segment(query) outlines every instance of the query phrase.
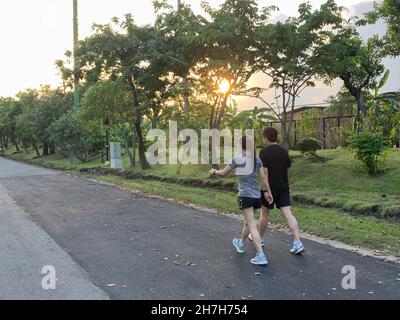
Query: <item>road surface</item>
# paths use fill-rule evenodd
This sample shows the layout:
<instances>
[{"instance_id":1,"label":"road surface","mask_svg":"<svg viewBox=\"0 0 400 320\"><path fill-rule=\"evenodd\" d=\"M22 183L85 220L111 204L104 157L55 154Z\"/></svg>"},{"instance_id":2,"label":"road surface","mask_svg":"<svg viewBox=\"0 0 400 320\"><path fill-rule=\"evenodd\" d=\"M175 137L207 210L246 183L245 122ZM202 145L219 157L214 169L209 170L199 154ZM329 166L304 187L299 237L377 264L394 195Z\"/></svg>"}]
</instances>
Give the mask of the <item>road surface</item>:
<instances>
[{"instance_id":1,"label":"road surface","mask_svg":"<svg viewBox=\"0 0 400 320\"><path fill-rule=\"evenodd\" d=\"M244 255L236 254L231 244L232 238L237 236L242 224L235 219L204 212L161 200L151 198L53 171L0 158L0 299L188 299L192 300L223 299L400 299L400 266L308 240L304 241L308 252L303 256L293 256L288 253L291 238L286 233L272 230L266 237L267 251L270 262L268 267L251 266L249 261L254 255L254 249L249 244ZM44 290L41 285L43 277L40 270L47 265L54 266L57 274L57 290ZM342 288L342 268L347 265L354 266L356 273L356 290L346 290Z\"/></svg>"}]
</instances>

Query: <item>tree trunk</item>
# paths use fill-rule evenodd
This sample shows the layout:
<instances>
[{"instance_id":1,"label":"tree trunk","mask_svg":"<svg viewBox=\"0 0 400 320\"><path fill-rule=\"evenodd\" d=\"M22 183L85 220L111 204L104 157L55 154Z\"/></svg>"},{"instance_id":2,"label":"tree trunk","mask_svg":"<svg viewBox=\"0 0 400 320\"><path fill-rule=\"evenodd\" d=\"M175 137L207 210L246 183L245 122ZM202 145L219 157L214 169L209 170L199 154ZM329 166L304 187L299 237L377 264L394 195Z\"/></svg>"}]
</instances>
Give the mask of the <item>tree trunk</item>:
<instances>
[{"instance_id":1,"label":"tree trunk","mask_svg":"<svg viewBox=\"0 0 400 320\"><path fill-rule=\"evenodd\" d=\"M287 114L286 110L285 110L282 115L282 119L281 124L282 128L281 129L282 133L282 137L283 141L282 142L282 146L287 150L289 150L289 137L287 125Z\"/></svg>"},{"instance_id":2,"label":"tree trunk","mask_svg":"<svg viewBox=\"0 0 400 320\"><path fill-rule=\"evenodd\" d=\"M282 128L280 129L282 130L283 146L286 150L289 150L289 139L287 129L287 108L288 106L286 100L286 85L285 78L283 78L282 88L282 105L283 109L281 123Z\"/></svg>"},{"instance_id":3,"label":"tree trunk","mask_svg":"<svg viewBox=\"0 0 400 320\"><path fill-rule=\"evenodd\" d=\"M287 132L287 148L285 149L289 150L290 146L290 140L293 127L294 117L294 112L295 108L296 98L297 93L293 93L291 99L292 97L291 108L291 112L288 126L286 130Z\"/></svg>"},{"instance_id":4,"label":"tree trunk","mask_svg":"<svg viewBox=\"0 0 400 320\"><path fill-rule=\"evenodd\" d=\"M18 144L14 139L13 144L15 145L16 151L16 152L20 152L20 149Z\"/></svg>"},{"instance_id":5,"label":"tree trunk","mask_svg":"<svg viewBox=\"0 0 400 320\"><path fill-rule=\"evenodd\" d=\"M189 92L189 88L188 79L186 75L183 79L183 91L184 109L184 113L187 114L189 113L190 109Z\"/></svg>"},{"instance_id":6,"label":"tree trunk","mask_svg":"<svg viewBox=\"0 0 400 320\"><path fill-rule=\"evenodd\" d=\"M136 136L136 141L138 142L139 148L139 159L141 166L142 170L149 169L150 167L145 155L145 148L142 131L141 126L142 120L142 116L141 112L139 108L139 103L136 88L133 77L128 77L127 80L132 92L133 98L133 106L134 112L136 116L135 124L134 124Z\"/></svg>"},{"instance_id":7,"label":"tree trunk","mask_svg":"<svg viewBox=\"0 0 400 320\"><path fill-rule=\"evenodd\" d=\"M43 142L43 153L42 151L43 156L48 156L49 154L49 144L47 142Z\"/></svg>"},{"instance_id":8,"label":"tree trunk","mask_svg":"<svg viewBox=\"0 0 400 320\"><path fill-rule=\"evenodd\" d=\"M29 147L28 142L24 139L20 142L22 143L22 147L25 153L28 154L29 152Z\"/></svg>"},{"instance_id":9,"label":"tree trunk","mask_svg":"<svg viewBox=\"0 0 400 320\"><path fill-rule=\"evenodd\" d=\"M54 144L50 144L49 147L49 152L52 156L53 155L56 153L55 145Z\"/></svg>"},{"instance_id":10,"label":"tree trunk","mask_svg":"<svg viewBox=\"0 0 400 320\"><path fill-rule=\"evenodd\" d=\"M13 127L11 131L11 138L10 136L12 144L14 144L15 148L16 148L16 152L20 152L20 149L15 137L15 128Z\"/></svg>"},{"instance_id":11,"label":"tree trunk","mask_svg":"<svg viewBox=\"0 0 400 320\"><path fill-rule=\"evenodd\" d=\"M289 150L289 135L287 130L287 126L286 124L282 124L282 132L283 140L283 144L282 146L287 150Z\"/></svg>"},{"instance_id":12,"label":"tree trunk","mask_svg":"<svg viewBox=\"0 0 400 320\"><path fill-rule=\"evenodd\" d=\"M356 130L359 132L363 130L363 126L362 122L364 116L365 117L367 113L367 107L365 103L365 99L363 94L362 92L362 88L358 88L353 85L352 84L350 80L350 75L344 75L340 78L344 81L345 88L346 87L352 96L356 99L357 103L357 113L354 124L354 130Z\"/></svg>"},{"instance_id":13,"label":"tree trunk","mask_svg":"<svg viewBox=\"0 0 400 320\"><path fill-rule=\"evenodd\" d=\"M120 129L121 133L123 137L124 143L125 152L126 152L129 158L131 167L133 166L133 159L129 148L128 137L127 133L125 129Z\"/></svg>"},{"instance_id":14,"label":"tree trunk","mask_svg":"<svg viewBox=\"0 0 400 320\"><path fill-rule=\"evenodd\" d=\"M132 166L136 166L136 155L137 143L136 134L136 130L137 129L133 128L133 144L132 153L132 157L133 163L132 161Z\"/></svg>"},{"instance_id":15,"label":"tree trunk","mask_svg":"<svg viewBox=\"0 0 400 320\"><path fill-rule=\"evenodd\" d=\"M365 99L363 94L360 89L356 96L357 104L357 114L355 124L355 130L357 130L359 132L363 131L363 119L365 119L367 115L367 107L365 103Z\"/></svg>"},{"instance_id":16,"label":"tree trunk","mask_svg":"<svg viewBox=\"0 0 400 320\"><path fill-rule=\"evenodd\" d=\"M35 140L34 142L33 140L32 145L36 153L37 157L40 157L40 152L37 146Z\"/></svg>"},{"instance_id":17,"label":"tree trunk","mask_svg":"<svg viewBox=\"0 0 400 320\"><path fill-rule=\"evenodd\" d=\"M145 148L142 131L141 126L141 115L136 117L138 118L137 119L135 123L135 128L137 139L138 144L139 148L139 158L142 170L145 170L150 168L150 166L146 158L145 152Z\"/></svg>"}]
</instances>

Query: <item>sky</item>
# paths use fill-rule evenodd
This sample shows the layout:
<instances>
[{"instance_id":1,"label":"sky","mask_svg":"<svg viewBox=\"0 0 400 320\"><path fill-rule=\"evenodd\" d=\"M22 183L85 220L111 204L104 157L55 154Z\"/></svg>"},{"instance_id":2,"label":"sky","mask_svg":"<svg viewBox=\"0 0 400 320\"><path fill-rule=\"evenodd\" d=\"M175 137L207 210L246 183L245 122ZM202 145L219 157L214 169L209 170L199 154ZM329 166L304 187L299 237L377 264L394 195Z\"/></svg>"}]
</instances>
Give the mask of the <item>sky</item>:
<instances>
[{"instance_id":1,"label":"sky","mask_svg":"<svg viewBox=\"0 0 400 320\"><path fill-rule=\"evenodd\" d=\"M54 87L60 85L60 78L54 65L55 60L62 59L65 51L72 49L72 0L15 0L11 1L0 1L0 38L2 43L0 53L0 96L12 96L26 88L37 88L42 84L50 84ZM154 21L154 17L151 0L79 0L80 38L84 38L91 33L91 27L93 23L108 23L112 17L120 17L127 13L132 13L137 24L147 24ZM307 90L298 103L318 103L323 101L330 95L336 92L341 85L339 81L332 88L321 85L314 89ZM280 12L276 14L286 16L295 15L297 11L297 6L306 0L259 0L260 7L266 5L275 5L280 8ZM359 13L369 7L365 3L355 6L361 2L360 0L336 0L338 4L351 8L349 14ZM200 5L202 0L182 0L186 3L190 4L196 13L201 13ZM385 89L390 90L395 90L399 89L400 78L393 78ZM390 68L400 68L400 60L385 61ZM254 101L246 100L239 100L240 108L249 108ZM318 8L325 1L319 0L309 0L310 4ZM215 7L221 4L224 0L208 0L210 4ZM371 27L363 31L366 36L375 32L376 28ZM255 77L254 81L265 81L259 77ZM170 4L176 4L177 0L170 0Z\"/></svg>"}]
</instances>

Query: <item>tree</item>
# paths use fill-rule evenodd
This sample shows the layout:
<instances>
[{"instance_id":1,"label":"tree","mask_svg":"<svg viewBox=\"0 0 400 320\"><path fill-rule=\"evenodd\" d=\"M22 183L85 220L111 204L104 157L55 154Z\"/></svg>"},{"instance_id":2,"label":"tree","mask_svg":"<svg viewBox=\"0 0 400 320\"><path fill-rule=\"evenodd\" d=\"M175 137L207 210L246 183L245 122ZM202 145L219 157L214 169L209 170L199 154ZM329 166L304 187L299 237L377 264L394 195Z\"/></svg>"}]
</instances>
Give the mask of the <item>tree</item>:
<instances>
[{"instance_id":1,"label":"tree","mask_svg":"<svg viewBox=\"0 0 400 320\"><path fill-rule=\"evenodd\" d=\"M54 144L63 155L70 157L71 162L74 154L81 162L87 162L89 159L89 153L94 153L101 148L101 131L98 125L88 129L87 125L83 125L79 118L79 113L77 112L69 111L53 122L48 129L49 137L49 141Z\"/></svg>"},{"instance_id":2,"label":"tree","mask_svg":"<svg viewBox=\"0 0 400 320\"><path fill-rule=\"evenodd\" d=\"M183 97L183 110L186 115L190 111L190 92L191 82L189 78L191 69L195 66L204 54L203 45L200 39L200 35L207 22L205 18L199 15L195 15L189 6L179 3L177 11L165 1L155 1L154 5L157 16L156 17L155 27L157 30L161 41L158 41L158 46L154 48L155 58L166 65L175 78L176 86L176 94Z\"/></svg>"},{"instance_id":3,"label":"tree","mask_svg":"<svg viewBox=\"0 0 400 320\"><path fill-rule=\"evenodd\" d=\"M264 108L254 107L253 109L244 111L238 112L237 108L233 106L228 106L227 110L228 110L223 119L224 126L233 130L236 129L255 129L255 138L257 145L263 146L263 139L262 132L263 128L267 126L269 122L279 120L274 116L272 115L269 108Z\"/></svg>"},{"instance_id":4,"label":"tree","mask_svg":"<svg viewBox=\"0 0 400 320\"><path fill-rule=\"evenodd\" d=\"M349 92L346 87L342 87L337 94L330 96L327 101L329 105L324 111L324 115L327 116L337 117L352 116L357 111L355 98Z\"/></svg>"},{"instance_id":5,"label":"tree","mask_svg":"<svg viewBox=\"0 0 400 320\"><path fill-rule=\"evenodd\" d=\"M31 145L35 151L38 158L40 156L40 152L37 144L39 139L36 133L35 128L30 112L24 112L19 115L16 119L16 128L17 136L21 141L24 148L25 152L28 152L28 146Z\"/></svg>"},{"instance_id":6,"label":"tree","mask_svg":"<svg viewBox=\"0 0 400 320\"><path fill-rule=\"evenodd\" d=\"M25 123L29 123L30 128L29 131L34 132L35 139L42 144L43 150L42 154L45 156L55 153L54 146L49 142L47 130L51 123L72 108L73 102L72 94L69 93L65 94L59 89L51 89L50 86L43 86L38 90L27 90L18 94L17 97L22 107L28 118L23 121Z\"/></svg>"},{"instance_id":7,"label":"tree","mask_svg":"<svg viewBox=\"0 0 400 320\"><path fill-rule=\"evenodd\" d=\"M130 91L125 88L126 84L120 81L104 80L106 81L101 81L91 87L84 95L82 103L82 118L89 120L100 120L102 123L106 118L110 125L117 128L123 138L125 150L129 157L131 165L134 166L135 162L132 154L129 149L129 142L127 124L134 122L134 115L132 107L131 109L132 98L130 94Z\"/></svg>"},{"instance_id":8,"label":"tree","mask_svg":"<svg viewBox=\"0 0 400 320\"><path fill-rule=\"evenodd\" d=\"M374 10L366 14L364 19L360 21L361 25L368 23L375 24L379 19L383 19L386 22L387 30L385 35L382 40L382 44L385 52L385 54L392 56L400 56L400 0L384 0L379 3L374 2Z\"/></svg>"},{"instance_id":9,"label":"tree","mask_svg":"<svg viewBox=\"0 0 400 320\"><path fill-rule=\"evenodd\" d=\"M382 61L382 53L374 38L369 39L365 44L353 25L348 26L341 26L333 30L324 32L325 36L317 50L316 55L319 60L321 72L332 78L332 79L337 77L343 80L345 86L356 100L357 106L357 112L355 124L355 129L362 130L362 120L367 116L367 105L365 99L365 92L373 88L378 78L385 70Z\"/></svg>"},{"instance_id":10,"label":"tree","mask_svg":"<svg viewBox=\"0 0 400 320\"><path fill-rule=\"evenodd\" d=\"M8 148L8 140L15 146L16 152L20 152L19 144L18 144L17 140L16 123L16 119L18 115L22 112L20 104L15 99L11 98L0 98L0 137L2 149Z\"/></svg>"},{"instance_id":11,"label":"tree","mask_svg":"<svg viewBox=\"0 0 400 320\"><path fill-rule=\"evenodd\" d=\"M157 62L152 54L152 48L157 47L158 35L155 29L151 27L139 27L134 24L132 16L127 14L124 21L120 23L118 18L114 18L112 24L94 25L94 34L81 42L79 51L81 64L81 76L88 83L94 84L100 80L110 79L115 80L121 78L130 92L132 100L131 105L134 116L134 129L139 146L139 157L142 169L148 169L149 165L146 159L142 125L144 115L152 116L149 112L154 103L168 92L168 80L165 74L165 66Z\"/></svg>"},{"instance_id":12,"label":"tree","mask_svg":"<svg viewBox=\"0 0 400 320\"><path fill-rule=\"evenodd\" d=\"M210 127L213 129L219 129L229 101L232 96L238 96L246 94L247 90L247 82L256 70L253 63L255 58L254 45L254 38L256 30L256 26L259 20L258 9L257 3L252 0L226 0L217 11L209 6L205 1L202 6L206 13L211 17L212 21L204 27L200 36L204 45L204 49L206 53L193 70L193 77L196 83L196 93L195 100L203 104L208 105L211 110Z\"/></svg>"},{"instance_id":13,"label":"tree","mask_svg":"<svg viewBox=\"0 0 400 320\"><path fill-rule=\"evenodd\" d=\"M329 0L318 10L313 11L311 5L303 4L299 6L299 16L290 18L283 22L272 23L265 19L258 29L256 36L257 60L258 70L268 76L271 80L270 88L275 90L275 102L268 102L261 94L266 88L255 90L253 95L259 98L265 105L271 109L282 124L283 145L288 148L290 143L289 138L292 130L293 116L297 98L306 88L315 86L315 81L321 78L315 54L316 49L323 35L324 30L335 27L342 22L341 15L342 8L337 6L333 0ZM268 16L273 7L266 7L264 11L264 17Z\"/></svg>"},{"instance_id":14,"label":"tree","mask_svg":"<svg viewBox=\"0 0 400 320\"><path fill-rule=\"evenodd\" d=\"M368 115L369 125L368 130L371 132L377 132L382 133L384 137L390 140L394 140L400 125L400 92L394 92L380 93L380 91L385 85L390 75L390 71L386 70L385 74L379 82L375 84L372 93L366 93L366 97L368 108Z\"/></svg>"}]
</instances>

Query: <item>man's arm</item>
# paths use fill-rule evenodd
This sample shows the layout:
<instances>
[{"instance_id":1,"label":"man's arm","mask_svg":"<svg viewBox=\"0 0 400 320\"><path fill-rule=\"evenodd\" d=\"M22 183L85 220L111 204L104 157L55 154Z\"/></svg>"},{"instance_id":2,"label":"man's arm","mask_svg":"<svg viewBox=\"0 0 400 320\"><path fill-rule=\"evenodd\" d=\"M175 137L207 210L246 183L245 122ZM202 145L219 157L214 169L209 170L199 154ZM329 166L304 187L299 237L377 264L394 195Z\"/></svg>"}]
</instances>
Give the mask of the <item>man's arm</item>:
<instances>
[{"instance_id":1,"label":"man's arm","mask_svg":"<svg viewBox=\"0 0 400 320\"><path fill-rule=\"evenodd\" d=\"M271 190L269 183L268 176L268 168L265 168L261 167L259 173L262 180L263 190L266 200L270 203L269 204L273 203L273 198Z\"/></svg>"},{"instance_id":2,"label":"man's arm","mask_svg":"<svg viewBox=\"0 0 400 320\"><path fill-rule=\"evenodd\" d=\"M289 152L287 152L287 165L289 169L292 165L292 160L289 154Z\"/></svg>"}]
</instances>

